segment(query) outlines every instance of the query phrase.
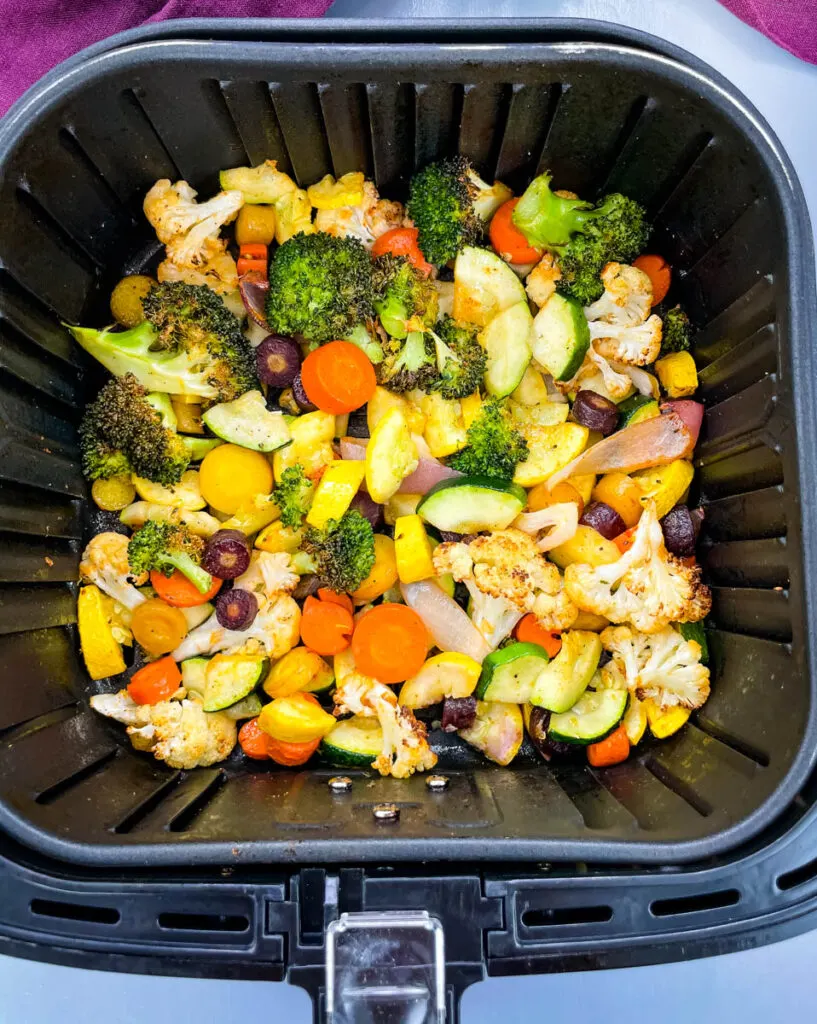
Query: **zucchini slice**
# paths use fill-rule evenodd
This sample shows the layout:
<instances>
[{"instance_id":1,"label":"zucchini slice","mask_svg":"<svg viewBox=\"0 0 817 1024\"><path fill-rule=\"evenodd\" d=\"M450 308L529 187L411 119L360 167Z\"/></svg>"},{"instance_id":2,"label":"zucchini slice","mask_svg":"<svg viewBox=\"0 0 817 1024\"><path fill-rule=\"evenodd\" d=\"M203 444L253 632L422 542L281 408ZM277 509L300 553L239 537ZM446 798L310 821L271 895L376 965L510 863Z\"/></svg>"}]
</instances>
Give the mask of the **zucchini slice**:
<instances>
[{"instance_id":1,"label":"zucchini slice","mask_svg":"<svg viewBox=\"0 0 817 1024\"><path fill-rule=\"evenodd\" d=\"M273 452L291 443L292 435L282 412L269 412L262 392L253 389L233 401L214 405L203 414L202 420L215 435L225 441L260 452Z\"/></svg>"},{"instance_id":2,"label":"zucchini slice","mask_svg":"<svg viewBox=\"0 0 817 1024\"><path fill-rule=\"evenodd\" d=\"M480 700L507 702L521 704L528 703L531 692L540 674L546 667L549 661L549 657L543 648L537 644L518 642L493 652L484 659L480 678L475 694Z\"/></svg>"},{"instance_id":3,"label":"zucchini slice","mask_svg":"<svg viewBox=\"0 0 817 1024\"><path fill-rule=\"evenodd\" d=\"M532 704L560 714L572 708L587 688L596 670L602 651L601 640L597 633L578 630L571 630L562 634L562 646L555 658L543 668L530 692L529 699Z\"/></svg>"},{"instance_id":4,"label":"zucchini slice","mask_svg":"<svg viewBox=\"0 0 817 1024\"><path fill-rule=\"evenodd\" d=\"M472 533L506 528L524 508L527 500L526 492L519 485L488 477L468 476L442 481L431 488L418 504L416 511L423 519L440 530L464 533Z\"/></svg>"},{"instance_id":5,"label":"zucchini slice","mask_svg":"<svg viewBox=\"0 0 817 1024\"><path fill-rule=\"evenodd\" d=\"M660 413L658 401L649 396L637 394L622 401L618 407L620 415L619 428L633 425L645 420L657 417Z\"/></svg>"},{"instance_id":6,"label":"zucchini slice","mask_svg":"<svg viewBox=\"0 0 817 1024\"><path fill-rule=\"evenodd\" d=\"M322 741L320 747L320 755L331 764L341 767L368 767L381 754L383 743L383 734L378 719L356 715L338 722Z\"/></svg>"},{"instance_id":7,"label":"zucchini slice","mask_svg":"<svg viewBox=\"0 0 817 1024\"><path fill-rule=\"evenodd\" d=\"M521 382L532 357L530 336L533 320L526 300L509 307L494 317L479 335L479 340L486 352L487 358L484 382L487 392L494 397L501 398L511 394Z\"/></svg>"},{"instance_id":8,"label":"zucchini slice","mask_svg":"<svg viewBox=\"0 0 817 1024\"><path fill-rule=\"evenodd\" d=\"M256 717L261 712L263 705L261 700L257 693L252 693L243 699L225 709L223 713L229 718L236 721L244 720Z\"/></svg>"},{"instance_id":9,"label":"zucchini slice","mask_svg":"<svg viewBox=\"0 0 817 1024\"><path fill-rule=\"evenodd\" d=\"M512 269L499 257L488 249L466 246L457 256L454 269L454 287L453 314L456 319L466 321L484 327L495 317L513 305L528 301L523 285Z\"/></svg>"},{"instance_id":10,"label":"zucchini slice","mask_svg":"<svg viewBox=\"0 0 817 1024\"><path fill-rule=\"evenodd\" d=\"M533 322L532 345L534 358L558 381L571 380L579 370L590 345L589 326L582 307L573 299L554 293L540 310Z\"/></svg>"},{"instance_id":11,"label":"zucchini slice","mask_svg":"<svg viewBox=\"0 0 817 1024\"><path fill-rule=\"evenodd\" d=\"M268 659L241 655L227 655L219 654L210 659L206 667L203 709L210 712L223 710L241 701L251 693L266 674L269 664Z\"/></svg>"},{"instance_id":12,"label":"zucchini slice","mask_svg":"<svg viewBox=\"0 0 817 1024\"><path fill-rule=\"evenodd\" d=\"M625 712L628 700L628 691L624 689L610 689L598 691L586 691L578 700L570 710L551 716L547 737L553 740L575 744L586 745L600 741L617 727Z\"/></svg>"},{"instance_id":13,"label":"zucchini slice","mask_svg":"<svg viewBox=\"0 0 817 1024\"><path fill-rule=\"evenodd\" d=\"M182 684L187 690L198 695L203 698L205 691L205 679L207 666L210 659L205 657L194 657L181 662Z\"/></svg>"}]
</instances>

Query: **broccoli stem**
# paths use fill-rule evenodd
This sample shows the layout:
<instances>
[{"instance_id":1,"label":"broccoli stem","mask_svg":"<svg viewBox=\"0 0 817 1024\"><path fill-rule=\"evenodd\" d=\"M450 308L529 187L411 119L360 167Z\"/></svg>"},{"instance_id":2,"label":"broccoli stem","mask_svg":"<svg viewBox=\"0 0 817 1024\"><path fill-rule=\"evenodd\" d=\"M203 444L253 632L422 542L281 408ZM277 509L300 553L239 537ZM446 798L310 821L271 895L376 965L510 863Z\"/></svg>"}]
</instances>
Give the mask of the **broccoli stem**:
<instances>
[{"instance_id":1,"label":"broccoli stem","mask_svg":"<svg viewBox=\"0 0 817 1024\"><path fill-rule=\"evenodd\" d=\"M168 552L163 555L163 562L176 569L189 579L200 593L204 594L212 587L213 577L203 569L185 552Z\"/></svg>"}]
</instances>

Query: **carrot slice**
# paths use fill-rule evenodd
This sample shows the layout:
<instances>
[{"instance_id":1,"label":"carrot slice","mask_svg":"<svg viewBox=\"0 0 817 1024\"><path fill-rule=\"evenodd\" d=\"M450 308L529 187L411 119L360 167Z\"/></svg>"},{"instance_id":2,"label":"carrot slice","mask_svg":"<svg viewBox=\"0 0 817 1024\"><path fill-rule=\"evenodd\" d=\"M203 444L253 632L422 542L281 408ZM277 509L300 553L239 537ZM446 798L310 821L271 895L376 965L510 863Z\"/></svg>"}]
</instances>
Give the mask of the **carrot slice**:
<instances>
[{"instance_id":1,"label":"carrot slice","mask_svg":"<svg viewBox=\"0 0 817 1024\"><path fill-rule=\"evenodd\" d=\"M303 764L314 754L321 742L320 738L310 741L296 743L280 741L267 736L267 752L269 757L278 764L285 766L295 766Z\"/></svg>"},{"instance_id":2,"label":"carrot slice","mask_svg":"<svg viewBox=\"0 0 817 1024\"><path fill-rule=\"evenodd\" d=\"M554 658L560 651L562 644L561 638L558 634L547 631L537 622L535 615L529 613L522 618L516 627L515 634L518 641L536 644L542 647L546 652L549 658Z\"/></svg>"},{"instance_id":3,"label":"carrot slice","mask_svg":"<svg viewBox=\"0 0 817 1024\"><path fill-rule=\"evenodd\" d=\"M375 607L361 617L357 624L352 641L352 650L357 667L363 673L387 684L402 682L416 674L424 663L429 645L428 633L422 620L416 612L404 605L390 603Z\"/></svg>"},{"instance_id":4,"label":"carrot slice","mask_svg":"<svg viewBox=\"0 0 817 1024\"><path fill-rule=\"evenodd\" d=\"M338 593L328 588L319 588L317 592L319 600L329 603L336 604L348 610L351 616L354 614L354 606L351 597L345 593Z\"/></svg>"},{"instance_id":5,"label":"carrot slice","mask_svg":"<svg viewBox=\"0 0 817 1024\"><path fill-rule=\"evenodd\" d=\"M171 695L177 691L182 682L181 672L172 657L166 656L145 666L133 675L127 687L128 693L134 702L138 704L155 704L168 699Z\"/></svg>"},{"instance_id":6,"label":"carrot slice","mask_svg":"<svg viewBox=\"0 0 817 1024\"><path fill-rule=\"evenodd\" d=\"M301 637L305 646L321 655L332 655L340 653L348 648L354 628L353 617L347 608L339 604L321 601L310 595L304 603L300 625Z\"/></svg>"},{"instance_id":7,"label":"carrot slice","mask_svg":"<svg viewBox=\"0 0 817 1024\"><path fill-rule=\"evenodd\" d=\"M514 209L519 202L519 198L514 198L501 205L491 220L489 232L490 241L496 253L505 261L512 264L526 264L540 261L543 250L530 245L524 235L512 222L512 216Z\"/></svg>"},{"instance_id":8,"label":"carrot slice","mask_svg":"<svg viewBox=\"0 0 817 1024\"><path fill-rule=\"evenodd\" d=\"M208 591L202 594L189 579L178 570L174 570L172 576L168 577L156 570L150 572L151 584L160 598L170 606L180 608L197 606L208 602L217 594L221 587L223 580L213 577L213 584Z\"/></svg>"},{"instance_id":9,"label":"carrot slice","mask_svg":"<svg viewBox=\"0 0 817 1024\"><path fill-rule=\"evenodd\" d=\"M589 763L595 767L602 767L614 765L625 761L629 755L630 749L630 743L624 726L621 725L604 739L587 747L587 755Z\"/></svg>"},{"instance_id":10,"label":"carrot slice","mask_svg":"<svg viewBox=\"0 0 817 1024\"><path fill-rule=\"evenodd\" d=\"M626 553L633 545L637 526L635 526L614 538L614 542L622 554Z\"/></svg>"},{"instance_id":11,"label":"carrot slice","mask_svg":"<svg viewBox=\"0 0 817 1024\"><path fill-rule=\"evenodd\" d=\"M304 361L301 368L302 384L309 400L321 410L334 415L343 415L362 407L373 395L377 384L374 369L371 362L362 350L352 343L345 341L332 341L311 352Z\"/></svg>"},{"instance_id":12,"label":"carrot slice","mask_svg":"<svg viewBox=\"0 0 817 1024\"><path fill-rule=\"evenodd\" d=\"M664 258L655 254L644 254L634 260L633 265L647 274L651 281L653 292L652 306L658 305L665 298L671 284L671 270Z\"/></svg>"},{"instance_id":13,"label":"carrot slice","mask_svg":"<svg viewBox=\"0 0 817 1024\"><path fill-rule=\"evenodd\" d=\"M262 760L269 759L268 743L269 737L258 727L258 721L257 717L244 723L238 732L238 741L245 755L253 759Z\"/></svg>"},{"instance_id":14,"label":"carrot slice","mask_svg":"<svg viewBox=\"0 0 817 1024\"><path fill-rule=\"evenodd\" d=\"M372 247L372 257L388 254L406 257L413 266L427 276L434 268L426 261L419 247L418 241L419 231L415 228L393 228L376 239Z\"/></svg>"}]
</instances>

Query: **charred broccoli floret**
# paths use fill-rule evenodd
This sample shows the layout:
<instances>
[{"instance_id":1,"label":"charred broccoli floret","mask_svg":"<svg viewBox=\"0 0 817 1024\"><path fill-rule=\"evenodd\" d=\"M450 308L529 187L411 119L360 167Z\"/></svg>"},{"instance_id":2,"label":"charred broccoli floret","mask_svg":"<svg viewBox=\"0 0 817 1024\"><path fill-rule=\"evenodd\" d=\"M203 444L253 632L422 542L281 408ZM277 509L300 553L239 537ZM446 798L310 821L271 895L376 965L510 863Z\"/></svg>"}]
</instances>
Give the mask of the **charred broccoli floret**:
<instances>
[{"instance_id":1,"label":"charred broccoli floret","mask_svg":"<svg viewBox=\"0 0 817 1024\"><path fill-rule=\"evenodd\" d=\"M339 593L350 593L358 589L373 567L375 558L374 536L371 524L357 510L349 510L337 521L331 519L323 530L308 527L302 548L313 558L317 575L328 588Z\"/></svg>"},{"instance_id":2,"label":"charred broccoli floret","mask_svg":"<svg viewBox=\"0 0 817 1024\"><path fill-rule=\"evenodd\" d=\"M169 485L177 483L190 462L190 450L181 438L165 425L148 392L130 372L106 383L96 398L86 409L79 431L83 471L88 479L105 479L132 471L154 482Z\"/></svg>"},{"instance_id":3,"label":"charred broccoli floret","mask_svg":"<svg viewBox=\"0 0 817 1024\"><path fill-rule=\"evenodd\" d=\"M668 310L663 316L663 328L661 348L661 356L674 352L685 351L690 348L692 331L689 319L679 304Z\"/></svg>"},{"instance_id":4,"label":"charred broccoli floret","mask_svg":"<svg viewBox=\"0 0 817 1024\"><path fill-rule=\"evenodd\" d=\"M313 491L313 484L306 476L302 465L297 464L285 469L274 489L272 494L273 500L280 510L281 514L280 520L283 525L291 529L299 529L308 512Z\"/></svg>"},{"instance_id":5,"label":"charred broccoli floret","mask_svg":"<svg viewBox=\"0 0 817 1024\"><path fill-rule=\"evenodd\" d=\"M562 277L557 286L560 291L571 296L585 306L597 300L605 290L599 276L607 262L628 263L644 249L649 232L645 210L635 201L618 193L608 194L596 204L557 195L550 187L551 175L547 173L536 178L528 187L513 212L513 222L531 244L557 253Z\"/></svg>"},{"instance_id":6,"label":"charred broccoli floret","mask_svg":"<svg viewBox=\"0 0 817 1024\"><path fill-rule=\"evenodd\" d=\"M132 537L128 545L128 562L133 573L156 571L170 577L176 569L190 580L200 593L206 593L212 587L213 577L200 566L205 546L204 539L194 535L185 527L179 524L165 523L149 520Z\"/></svg>"},{"instance_id":7,"label":"charred broccoli floret","mask_svg":"<svg viewBox=\"0 0 817 1024\"><path fill-rule=\"evenodd\" d=\"M321 343L334 339L345 338L358 325L373 318L371 257L361 243L352 237L336 237L323 232L311 234L297 234L282 244L276 251L270 263L270 285L266 310L268 323L272 329L286 335L298 334L310 341Z\"/></svg>"},{"instance_id":8,"label":"charred broccoli floret","mask_svg":"<svg viewBox=\"0 0 817 1024\"><path fill-rule=\"evenodd\" d=\"M490 186L478 176L466 158L459 156L431 164L412 177L407 211L418 230L418 243L426 261L439 266L456 256L463 247L478 242L484 231L485 223L500 204L511 197L510 189L499 183Z\"/></svg>"},{"instance_id":9,"label":"charred broccoli floret","mask_svg":"<svg viewBox=\"0 0 817 1024\"><path fill-rule=\"evenodd\" d=\"M401 393L415 389L429 391L438 378L437 358L434 343L430 335L420 331L411 331L402 343L394 340L384 346L385 359L376 367L378 382L395 392Z\"/></svg>"},{"instance_id":10,"label":"charred broccoli floret","mask_svg":"<svg viewBox=\"0 0 817 1024\"><path fill-rule=\"evenodd\" d=\"M436 318L438 303L438 293L433 284L404 257L387 254L375 258L373 262L374 307L385 330L391 337L402 340L412 330L420 330L432 324Z\"/></svg>"},{"instance_id":11,"label":"charred broccoli floret","mask_svg":"<svg viewBox=\"0 0 817 1024\"><path fill-rule=\"evenodd\" d=\"M227 402L258 386L253 352L244 338L237 320L218 295L206 286L169 282L155 286L143 300L145 322L126 331L100 330L69 326L70 332L85 350L117 377L131 372L148 391L195 396L206 401Z\"/></svg>"},{"instance_id":12,"label":"charred broccoli floret","mask_svg":"<svg viewBox=\"0 0 817 1024\"><path fill-rule=\"evenodd\" d=\"M430 385L430 390L437 391L446 399L460 399L475 392L482 382L486 365L487 354L477 339L477 327L456 321L449 316L445 316L437 324L434 330L429 332L434 340L438 377Z\"/></svg>"},{"instance_id":13,"label":"charred broccoli floret","mask_svg":"<svg viewBox=\"0 0 817 1024\"><path fill-rule=\"evenodd\" d=\"M491 399L485 403L479 416L467 430L467 446L448 459L448 466L468 475L488 476L508 480L512 480L517 465L528 457L528 444L522 435L514 428L508 415L499 400Z\"/></svg>"}]
</instances>

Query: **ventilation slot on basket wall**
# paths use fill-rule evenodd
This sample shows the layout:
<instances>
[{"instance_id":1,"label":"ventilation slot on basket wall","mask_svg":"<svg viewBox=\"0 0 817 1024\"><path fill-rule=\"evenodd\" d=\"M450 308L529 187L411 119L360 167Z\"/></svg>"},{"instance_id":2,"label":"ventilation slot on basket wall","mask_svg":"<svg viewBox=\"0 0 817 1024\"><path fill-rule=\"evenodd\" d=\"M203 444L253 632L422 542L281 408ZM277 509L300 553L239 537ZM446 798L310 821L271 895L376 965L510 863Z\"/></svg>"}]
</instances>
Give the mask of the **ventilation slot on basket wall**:
<instances>
[{"instance_id":1,"label":"ventilation slot on basket wall","mask_svg":"<svg viewBox=\"0 0 817 1024\"><path fill-rule=\"evenodd\" d=\"M779 890L786 891L805 884L817 877L817 858L796 869L782 874L778 877L776 883Z\"/></svg>"},{"instance_id":2,"label":"ventilation slot on basket wall","mask_svg":"<svg viewBox=\"0 0 817 1024\"><path fill-rule=\"evenodd\" d=\"M30 904L30 909L33 914L39 916L65 920L111 925L117 924L120 919L120 912L113 908L68 903L38 899L33 899Z\"/></svg>"},{"instance_id":3,"label":"ventilation slot on basket wall","mask_svg":"<svg viewBox=\"0 0 817 1024\"><path fill-rule=\"evenodd\" d=\"M653 901L650 905L650 912L657 917L664 917L716 910L737 905L742 895L735 888L716 892L677 898Z\"/></svg>"}]
</instances>

